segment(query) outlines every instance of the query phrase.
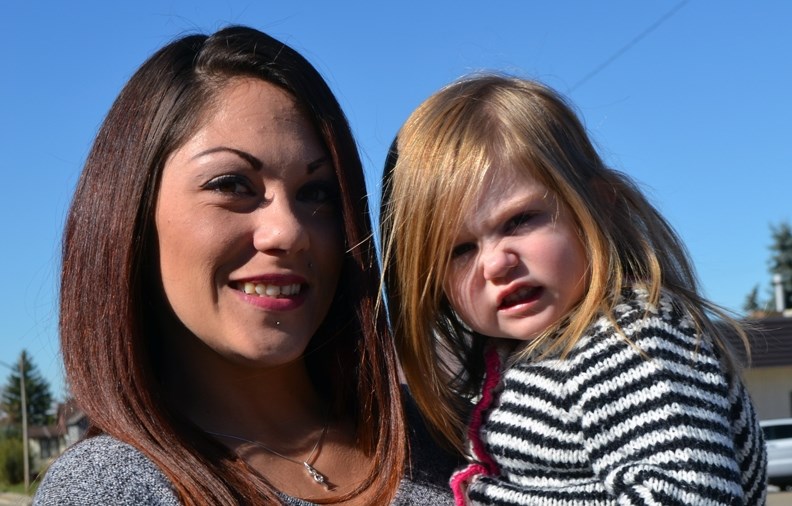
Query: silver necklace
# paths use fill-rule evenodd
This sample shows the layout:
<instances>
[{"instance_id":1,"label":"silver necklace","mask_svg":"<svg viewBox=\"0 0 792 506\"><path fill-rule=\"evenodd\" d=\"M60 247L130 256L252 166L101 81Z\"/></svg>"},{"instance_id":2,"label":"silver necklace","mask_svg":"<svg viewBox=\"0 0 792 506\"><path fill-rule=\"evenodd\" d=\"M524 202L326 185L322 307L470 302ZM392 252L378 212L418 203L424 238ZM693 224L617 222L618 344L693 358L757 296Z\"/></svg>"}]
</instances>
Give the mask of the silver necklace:
<instances>
[{"instance_id":1,"label":"silver necklace","mask_svg":"<svg viewBox=\"0 0 792 506\"><path fill-rule=\"evenodd\" d=\"M329 425L329 419L325 424L319 437L308 456L305 460L301 461L294 459L275 450L257 441L248 439L234 435L209 431L204 431L208 434L227 438L245 442L256 446L276 456L293 463L303 466L309 476L319 485L323 486L326 490L330 490L330 487L325 476L314 468L311 464L313 462L314 456L325 436Z\"/></svg>"}]
</instances>

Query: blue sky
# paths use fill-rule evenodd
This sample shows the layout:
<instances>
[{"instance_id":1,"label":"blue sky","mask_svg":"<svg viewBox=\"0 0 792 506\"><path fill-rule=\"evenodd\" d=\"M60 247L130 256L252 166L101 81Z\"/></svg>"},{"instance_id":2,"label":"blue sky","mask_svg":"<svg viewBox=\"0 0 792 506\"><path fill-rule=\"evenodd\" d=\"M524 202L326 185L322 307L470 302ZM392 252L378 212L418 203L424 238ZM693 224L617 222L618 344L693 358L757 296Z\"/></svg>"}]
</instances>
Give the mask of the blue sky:
<instances>
[{"instance_id":1,"label":"blue sky","mask_svg":"<svg viewBox=\"0 0 792 506\"><path fill-rule=\"evenodd\" d=\"M689 248L707 297L729 309L740 310L747 293L758 283L764 296L769 286L770 225L792 219L792 97L792 29L792 2L781 0L534 1L405 0L386 2L150 0L82 1L9 0L0 19L0 53L3 57L0 84L0 171L8 186L0 199L2 303L0 307L0 362L13 363L26 348L59 397L65 394L57 343L57 290L61 228L73 188L99 124L124 83L148 55L173 38L186 33L213 31L228 24L247 24L267 32L295 47L319 68L337 94L357 136L374 200L379 192L378 179L389 142L410 111L437 88L468 72L494 69L539 79L563 92L574 102L607 163L632 175L680 233Z\"/></svg>"}]
</instances>

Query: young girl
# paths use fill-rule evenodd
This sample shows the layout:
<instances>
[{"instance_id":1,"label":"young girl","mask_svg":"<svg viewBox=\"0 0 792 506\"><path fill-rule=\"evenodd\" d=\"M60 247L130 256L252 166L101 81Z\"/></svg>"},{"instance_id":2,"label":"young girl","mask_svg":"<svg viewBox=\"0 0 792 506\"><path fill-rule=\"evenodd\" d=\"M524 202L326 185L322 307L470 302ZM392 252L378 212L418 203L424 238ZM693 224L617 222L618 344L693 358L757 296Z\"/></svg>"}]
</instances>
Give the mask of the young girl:
<instances>
[{"instance_id":1,"label":"young girl","mask_svg":"<svg viewBox=\"0 0 792 506\"><path fill-rule=\"evenodd\" d=\"M722 338L727 331L745 337L739 325L699 295L694 273L681 240L627 176L604 166L576 115L559 95L539 83L501 75L469 77L446 87L425 101L404 124L385 172L382 215L387 294L406 378L414 395L437 436L461 452L467 449L471 463L450 479L458 504L646 504L679 505L765 503L765 447L754 410Z\"/></svg>"}]
</instances>

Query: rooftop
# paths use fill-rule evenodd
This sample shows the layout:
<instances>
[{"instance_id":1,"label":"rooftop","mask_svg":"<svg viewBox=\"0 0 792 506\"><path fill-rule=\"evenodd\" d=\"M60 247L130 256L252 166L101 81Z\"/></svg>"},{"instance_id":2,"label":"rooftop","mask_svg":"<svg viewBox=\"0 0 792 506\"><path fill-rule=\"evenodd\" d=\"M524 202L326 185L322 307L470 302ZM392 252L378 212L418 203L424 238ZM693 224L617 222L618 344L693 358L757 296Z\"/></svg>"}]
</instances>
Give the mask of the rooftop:
<instances>
[{"instance_id":1,"label":"rooftop","mask_svg":"<svg viewBox=\"0 0 792 506\"><path fill-rule=\"evenodd\" d=\"M744 322L750 326L747 330L751 349L751 359L749 364L745 359L745 353L739 340L733 335L728 336L730 343L742 363L749 367L754 368L785 366L792 366L792 317L774 316L747 320Z\"/></svg>"}]
</instances>

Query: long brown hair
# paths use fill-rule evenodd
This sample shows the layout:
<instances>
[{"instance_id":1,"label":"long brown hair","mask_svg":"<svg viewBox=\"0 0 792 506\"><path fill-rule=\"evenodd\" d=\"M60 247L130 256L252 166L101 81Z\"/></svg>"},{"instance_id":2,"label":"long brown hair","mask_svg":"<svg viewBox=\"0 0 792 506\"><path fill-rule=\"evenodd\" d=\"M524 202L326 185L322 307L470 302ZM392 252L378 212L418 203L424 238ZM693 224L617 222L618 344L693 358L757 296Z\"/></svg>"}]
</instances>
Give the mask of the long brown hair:
<instances>
[{"instance_id":1,"label":"long brown hair","mask_svg":"<svg viewBox=\"0 0 792 506\"><path fill-rule=\"evenodd\" d=\"M411 391L433 430L445 443L462 451L466 412L482 381L484 336L476 335L457 316L442 289L452 245L478 191L490 173L503 166L514 167L541 182L573 216L589 261L589 285L582 299L572 311L537 338L513 360L532 352L534 357L552 354L566 355L596 318L605 315L613 318L613 309L625 287L636 282L648 289L651 302L656 304L662 289L673 293L703 332L725 347L717 336L723 333L711 316L721 319L745 337L737 322L699 295L696 277L685 248L677 234L628 176L605 166L573 109L558 93L538 82L500 74L482 74L465 77L433 94L411 114L400 131L385 167L381 213L385 275L388 304L402 366Z\"/></svg>"},{"instance_id":2,"label":"long brown hair","mask_svg":"<svg viewBox=\"0 0 792 506\"><path fill-rule=\"evenodd\" d=\"M324 79L306 59L284 43L248 27L229 27L211 35L188 35L161 48L140 67L120 93L101 126L77 186L64 230L60 304L60 331L62 352L71 393L90 420L89 435L105 433L136 447L161 468L185 504L238 504L277 500L275 490L240 459L172 411L160 393L156 318L161 290L155 259L154 209L165 159L196 131L219 90L231 79L243 76L265 80L291 93L324 142L338 178L347 251L333 305L305 354L310 373L338 411L355 416L361 449L375 456L370 478L357 491L372 485L378 502L389 502L399 484L406 458L405 433L395 355L383 312L377 306L379 275L368 212L362 165L346 118Z\"/></svg>"}]
</instances>

